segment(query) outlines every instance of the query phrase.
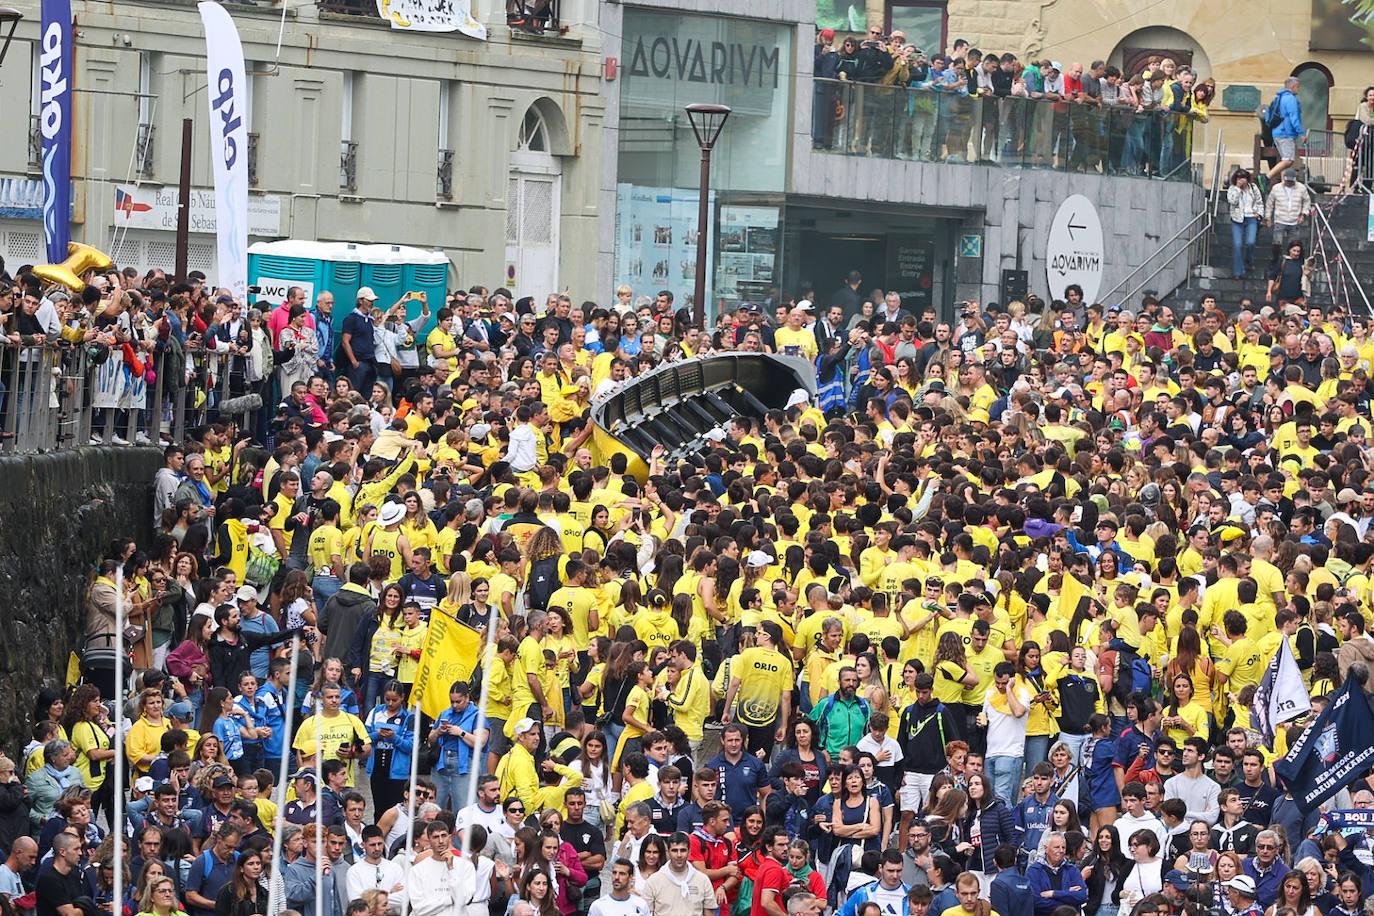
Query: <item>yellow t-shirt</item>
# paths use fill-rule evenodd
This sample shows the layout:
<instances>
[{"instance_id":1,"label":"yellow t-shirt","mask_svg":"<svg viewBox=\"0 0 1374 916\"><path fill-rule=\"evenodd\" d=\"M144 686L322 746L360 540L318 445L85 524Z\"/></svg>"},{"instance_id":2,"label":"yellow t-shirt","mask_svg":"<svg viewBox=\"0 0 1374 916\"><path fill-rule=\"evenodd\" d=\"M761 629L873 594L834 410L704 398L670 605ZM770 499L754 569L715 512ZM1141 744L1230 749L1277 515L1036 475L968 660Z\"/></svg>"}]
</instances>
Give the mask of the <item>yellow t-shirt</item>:
<instances>
[{"instance_id":1,"label":"yellow t-shirt","mask_svg":"<svg viewBox=\"0 0 1374 916\"><path fill-rule=\"evenodd\" d=\"M86 787L94 792L102 786L108 773L108 767L113 763L112 758L92 764L86 753L91 750L107 750L112 746L109 737L96 725L88 721L79 721L73 726L70 741L78 755L75 764L81 773Z\"/></svg>"},{"instance_id":2,"label":"yellow t-shirt","mask_svg":"<svg viewBox=\"0 0 1374 916\"><path fill-rule=\"evenodd\" d=\"M303 720L292 746L305 757L313 757L317 750L321 751L324 760L339 759L339 748L345 744L353 744L355 739L362 744L370 744L370 738L365 726L356 715L342 711L332 718L312 715ZM348 786L355 785L356 760L346 760L348 772Z\"/></svg>"},{"instance_id":3,"label":"yellow t-shirt","mask_svg":"<svg viewBox=\"0 0 1374 916\"><path fill-rule=\"evenodd\" d=\"M785 326L774 331L775 350L779 353L804 357L809 360L813 360L817 357L819 350L815 335L805 328L795 330Z\"/></svg>"},{"instance_id":4,"label":"yellow t-shirt","mask_svg":"<svg viewBox=\"0 0 1374 916\"><path fill-rule=\"evenodd\" d=\"M1227 648L1217 664L1217 670L1228 677L1226 692L1237 693L1246 686L1259 684L1268 661L1263 658L1255 642L1247 636L1237 640Z\"/></svg>"},{"instance_id":5,"label":"yellow t-shirt","mask_svg":"<svg viewBox=\"0 0 1374 916\"><path fill-rule=\"evenodd\" d=\"M343 534L337 526L325 524L318 527L311 532L308 551L310 561L318 575L328 568L335 576L342 577L346 574L346 570L332 570L334 554L343 557Z\"/></svg>"},{"instance_id":6,"label":"yellow t-shirt","mask_svg":"<svg viewBox=\"0 0 1374 916\"><path fill-rule=\"evenodd\" d=\"M784 694L790 692L792 687L793 669L787 658L775 650L757 646L745 650L738 658L738 663L732 667L733 676L740 678L740 684L736 697L739 721L750 726L767 726L775 720Z\"/></svg>"},{"instance_id":7,"label":"yellow t-shirt","mask_svg":"<svg viewBox=\"0 0 1374 916\"><path fill-rule=\"evenodd\" d=\"M577 651L587 651L589 644L589 636L591 632L590 621L591 612L597 609L596 595L592 590L585 587L564 586L557 589L548 599L548 608L565 608L572 622L572 631L570 635Z\"/></svg>"},{"instance_id":8,"label":"yellow t-shirt","mask_svg":"<svg viewBox=\"0 0 1374 916\"><path fill-rule=\"evenodd\" d=\"M511 668L512 692L511 713L522 718L530 705L536 702L533 692L528 682L527 674L534 674L537 678L542 674L544 666L544 656L542 646L530 636L526 636L520 643L515 660Z\"/></svg>"}]
</instances>

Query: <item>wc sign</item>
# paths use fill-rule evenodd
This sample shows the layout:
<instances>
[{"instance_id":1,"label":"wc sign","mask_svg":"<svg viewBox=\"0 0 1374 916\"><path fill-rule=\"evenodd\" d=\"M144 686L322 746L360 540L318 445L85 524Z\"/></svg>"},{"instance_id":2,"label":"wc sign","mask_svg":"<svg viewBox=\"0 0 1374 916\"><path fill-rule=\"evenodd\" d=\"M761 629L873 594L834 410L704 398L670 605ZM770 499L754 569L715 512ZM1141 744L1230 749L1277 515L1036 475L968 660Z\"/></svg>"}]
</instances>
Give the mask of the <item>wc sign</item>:
<instances>
[{"instance_id":1,"label":"wc sign","mask_svg":"<svg viewBox=\"0 0 1374 916\"><path fill-rule=\"evenodd\" d=\"M256 295L250 294L250 300L270 303L275 306L281 304L286 301L287 291L293 286L302 288L305 295L305 305L313 312L315 305L314 287L312 282L297 280L286 280L263 276L258 278L254 282L261 290Z\"/></svg>"}]
</instances>

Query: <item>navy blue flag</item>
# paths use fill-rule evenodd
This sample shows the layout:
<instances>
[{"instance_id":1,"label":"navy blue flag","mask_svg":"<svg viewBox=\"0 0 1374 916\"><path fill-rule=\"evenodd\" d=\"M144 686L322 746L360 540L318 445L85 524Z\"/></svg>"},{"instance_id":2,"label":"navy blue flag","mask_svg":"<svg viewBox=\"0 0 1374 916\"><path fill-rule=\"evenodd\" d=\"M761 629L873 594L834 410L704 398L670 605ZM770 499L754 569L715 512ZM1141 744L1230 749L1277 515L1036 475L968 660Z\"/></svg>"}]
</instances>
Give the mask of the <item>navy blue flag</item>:
<instances>
[{"instance_id":1,"label":"navy blue flag","mask_svg":"<svg viewBox=\"0 0 1374 916\"><path fill-rule=\"evenodd\" d=\"M42 0L42 34L40 43L42 167L44 190L43 219L48 263L58 264L67 259L71 198L72 88L73 42L70 0Z\"/></svg>"},{"instance_id":2,"label":"navy blue flag","mask_svg":"<svg viewBox=\"0 0 1374 916\"><path fill-rule=\"evenodd\" d=\"M1360 685L1348 678L1313 724L1308 725L1284 758L1274 763L1274 769L1302 811L1310 812L1356 779L1374 761L1374 715Z\"/></svg>"}]
</instances>

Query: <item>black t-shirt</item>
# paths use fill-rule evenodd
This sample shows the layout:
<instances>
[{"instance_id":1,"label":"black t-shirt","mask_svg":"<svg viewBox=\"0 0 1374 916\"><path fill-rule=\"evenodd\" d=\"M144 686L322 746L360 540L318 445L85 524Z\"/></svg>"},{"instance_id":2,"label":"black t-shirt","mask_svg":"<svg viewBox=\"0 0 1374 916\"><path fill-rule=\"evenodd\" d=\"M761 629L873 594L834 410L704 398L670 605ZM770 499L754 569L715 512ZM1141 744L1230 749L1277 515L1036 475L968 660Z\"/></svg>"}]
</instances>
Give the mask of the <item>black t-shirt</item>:
<instances>
[{"instance_id":1,"label":"black t-shirt","mask_svg":"<svg viewBox=\"0 0 1374 916\"><path fill-rule=\"evenodd\" d=\"M606 856L606 847L602 830L586 822L574 823L564 821L560 829L560 835L563 841L568 843L580 854L585 853L592 856Z\"/></svg>"},{"instance_id":2,"label":"black t-shirt","mask_svg":"<svg viewBox=\"0 0 1374 916\"><path fill-rule=\"evenodd\" d=\"M36 916L57 916L59 907L72 904L77 898L85 894L84 884L78 871L74 867L64 876L50 864L40 872L36 884Z\"/></svg>"}]
</instances>

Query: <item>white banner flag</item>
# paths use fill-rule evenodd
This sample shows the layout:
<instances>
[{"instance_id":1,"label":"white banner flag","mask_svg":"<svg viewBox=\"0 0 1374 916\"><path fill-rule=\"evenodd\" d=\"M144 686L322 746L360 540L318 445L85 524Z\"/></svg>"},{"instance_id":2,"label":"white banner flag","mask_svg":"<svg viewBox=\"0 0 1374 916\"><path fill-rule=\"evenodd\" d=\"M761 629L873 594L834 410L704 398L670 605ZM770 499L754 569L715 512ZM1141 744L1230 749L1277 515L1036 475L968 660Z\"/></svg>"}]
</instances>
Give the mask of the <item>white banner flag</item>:
<instances>
[{"instance_id":1,"label":"white banner flag","mask_svg":"<svg viewBox=\"0 0 1374 916\"><path fill-rule=\"evenodd\" d=\"M1277 654L1271 661L1253 698L1252 721L1265 740L1268 747L1273 747L1276 726L1311 710L1311 698L1286 636L1280 642Z\"/></svg>"},{"instance_id":2,"label":"white banner flag","mask_svg":"<svg viewBox=\"0 0 1374 916\"><path fill-rule=\"evenodd\" d=\"M458 31L468 36L483 40L487 38L486 27L472 16L470 0L376 0L379 16L389 22L392 28L416 31L447 32Z\"/></svg>"},{"instance_id":3,"label":"white banner flag","mask_svg":"<svg viewBox=\"0 0 1374 916\"><path fill-rule=\"evenodd\" d=\"M198 5L206 35L208 92L210 121L209 134L217 209L218 285L228 288L247 308L248 176L247 86L241 42L233 20L220 3L206 0Z\"/></svg>"}]
</instances>

